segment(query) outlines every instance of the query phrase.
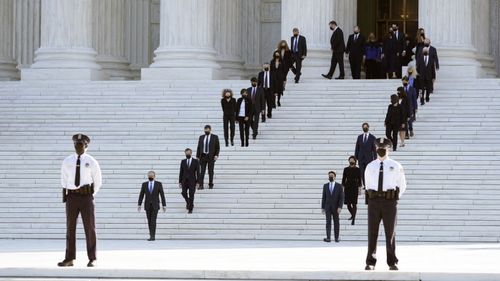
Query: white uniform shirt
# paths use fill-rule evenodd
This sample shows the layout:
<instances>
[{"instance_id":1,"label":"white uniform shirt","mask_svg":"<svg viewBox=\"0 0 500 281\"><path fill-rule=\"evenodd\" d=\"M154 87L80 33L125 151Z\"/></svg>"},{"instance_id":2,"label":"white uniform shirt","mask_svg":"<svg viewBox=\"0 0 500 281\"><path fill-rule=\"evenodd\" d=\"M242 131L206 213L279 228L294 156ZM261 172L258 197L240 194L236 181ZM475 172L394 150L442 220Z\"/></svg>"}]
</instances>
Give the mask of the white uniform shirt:
<instances>
[{"instance_id":1,"label":"white uniform shirt","mask_svg":"<svg viewBox=\"0 0 500 281\"><path fill-rule=\"evenodd\" d=\"M74 184L75 180L76 166L78 156L76 153L69 156L63 161L61 169L61 183L62 187L67 189L74 190L78 189L81 186L94 183L94 194L96 194L102 185L101 169L97 161L91 156L85 153L81 155L80 160L80 186L75 186Z\"/></svg>"},{"instance_id":2,"label":"white uniform shirt","mask_svg":"<svg viewBox=\"0 0 500 281\"><path fill-rule=\"evenodd\" d=\"M245 117L246 113L245 111L246 105L246 100L244 99L243 98L240 106L239 117Z\"/></svg>"},{"instance_id":3,"label":"white uniform shirt","mask_svg":"<svg viewBox=\"0 0 500 281\"><path fill-rule=\"evenodd\" d=\"M387 157L383 162L383 191L392 190L396 189L396 187L399 187L399 196L402 196L406 189L406 181L403 167L400 163ZM369 163L365 170L365 184L367 190L378 190L378 182L380 166L381 161L379 159L375 159L375 160Z\"/></svg>"}]
</instances>

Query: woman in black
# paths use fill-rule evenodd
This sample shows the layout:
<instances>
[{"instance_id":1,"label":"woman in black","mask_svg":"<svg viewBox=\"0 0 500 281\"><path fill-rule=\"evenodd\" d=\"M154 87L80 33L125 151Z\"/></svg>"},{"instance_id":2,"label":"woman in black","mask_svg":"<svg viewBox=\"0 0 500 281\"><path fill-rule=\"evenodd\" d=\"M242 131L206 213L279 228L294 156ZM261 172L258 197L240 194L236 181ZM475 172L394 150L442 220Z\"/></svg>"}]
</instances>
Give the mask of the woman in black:
<instances>
[{"instance_id":1,"label":"woman in black","mask_svg":"<svg viewBox=\"0 0 500 281\"><path fill-rule=\"evenodd\" d=\"M357 210L357 205L359 190L361 186L361 172L360 168L356 166L357 160L355 156L350 156L348 160L349 160L349 167L344 168L342 182L343 187L344 185L345 199L345 203L352 217L348 219L353 221L350 223L355 226L355 221Z\"/></svg>"},{"instance_id":2,"label":"woman in black","mask_svg":"<svg viewBox=\"0 0 500 281\"><path fill-rule=\"evenodd\" d=\"M222 93L221 105L223 113L224 131L225 143L226 147L228 146L229 134L229 127L231 131L231 146L234 146L235 127L236 105L236 101L234 97L233 99L233 94L232 90L228 89L224 89Z\"/></svg>"},{"instance_id":3,"label":"woman in black","mask_svg":"<svg viewBox=\"0 0 500 281\"><path fill-rule=\"evenodd\" d=\"M278 100L277 105L281 107L281 105L280 101L283 94L284 80L284 63L282 62L280 53L276 50L273 55L273 58L270 63L270 71L275 74L274 75L275 80L274 87L274 94L277 96Z\"/></svg>"},{"instance_id":4,"label":"woman in black","mask_svg":"<svg viewBox=\"0 0 500 281\"><path fill-rule=\"evenodd\" d=\"M392 78L396 78L396 72L397 64L396 66L397 50L396 43L394 39L393 38L393 32L391 28L390 30L387 34L383 42L382 55L383 61L384 59L386 77L387 79Z\"/></svg>"},{"instance_id":5,"label":"woman in black","mask_svg":"<svg viewBox=\"0 0 500 281\"><path fill-rule=\"evenodd\" d=\"M289 48L286 40L281 40L277 47L275 52L279 52L281 60L283 63L283 77L284 83L283 90L286 90L285 89L287 78L288 73L293 63L293 59L291 51Z\"/></svg>"},{"instance_id":6,"label":"woman in black","mask_svg":"<svg viewBox=\"0 0 500 281\"><path fill-rule=\"evenodd\" d=\"M398 87L397 92L398 90L398 96L400 100L400 105L403 112L403 126L399 130L399 137L401 141L400 147L404 147L405 145L405 141L407 134L408 125L408 121L410 113L410 102L405 91L403 87Z\"/></svg>"},{"instance_id":7,"label":"woman in black","mask_svg":"<svg viewBox=\"0 0 500 281\"><path fill-rule=\"evenodd\" d=\"M404 128L403 117L403 112L402 107L399 103L399 98L397 94L393 94L391 97L391 103L388 107L388 109L385 120L386 133L386 137L392 141L393 145L393 151L397 150L398 133L401 128Z\"/></svg>"}]
</instances>

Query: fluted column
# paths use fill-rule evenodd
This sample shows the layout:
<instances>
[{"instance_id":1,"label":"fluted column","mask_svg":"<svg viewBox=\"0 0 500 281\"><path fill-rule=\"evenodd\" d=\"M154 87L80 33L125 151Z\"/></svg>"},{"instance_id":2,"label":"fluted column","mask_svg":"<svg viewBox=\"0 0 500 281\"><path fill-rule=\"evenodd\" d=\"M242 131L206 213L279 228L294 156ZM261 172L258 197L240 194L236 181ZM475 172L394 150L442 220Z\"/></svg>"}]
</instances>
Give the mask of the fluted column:
<instances>
[{"instance_id":1,"label":"fluted column","mask_svg":"<svg viewBox=\"0 0 500 281\"><path fill-rule=\"evenodd\" d=\"M15 39L15 54L18 64L18 68L22 69L30 67L34 60L35 51L39 48L40 44L40 0L16 0L14 6L14 15L15 31L14 35Z\"/></svg>"},{"instance_id":2,"label":"fluted column","mask_svg":"<svg viewBox=\"0 0 500 281\"><path fill-rule=\"evenodd\" d=\"M483 0L473 0L472 5L473 17L473 27L472 36L473 46L477 49L476 58L481 65L481 77L496 77L495 63L494 58L492 55L490 41L490 33L489 26L497 19L491 18L490 20L490 2Z\"/></svg>"},{"instance_id":3,"label":"fluted column","mask_svg":"<svg viewBox=\"0 0 500 281\"><path fill-rule=\"evenodd\" d=\"M110 80L129 80L133 77L129 67L129 63L125 55L125 1L121 0L93 0L94 19L93 24L94 45L97 52L97 61L101 66L104 73L108 76Z\"/></svg>"},{"instance_id":4,"label":"fluted column","mask_svg":"<svg viewBox=\"0 0 500 281\"><path fill-rule=\"evenodd\" d=\"M149 14L150 4L150 0L126 0L126 10L125 33L125 50L126 56L130 64L130 68L133 74L133 79L139 80L140 76L141 68L146 67L150 64L149 58L150 44Z\"/></svg>"},{"instance_id":5,"label":"fluted column","mask_svg":"<svg viewBox=\"0 0 500 281\"><path fill-rule=\"evenodd\" d=\"M23 69L21 72L23 80L95 80L102 79L101 67L96 62L96 53L92 45L92 0L42 0L41 5L41 46L35 53L35 61L30 69Z\"/></svg>"},{"instance_id":6,"label":"fluted column","mask_svg":"<svg viewBox=\"0 0 500 281\"><path fill-rule=\"evenodd\" d=\"M479 77L481 73L480 68L480 64L476 58L475 49L472 42L473 23L472 0L419 0L419 25L423 27L426 32L426 36L430 38L433 46L437 49L440 65L440 69L438 73L438 78L442 78Z\"/></svg>"},{"instance_id":7,"label":"fluted column","mask_svg":"<svg viewBox=\"0 0 500 281\"><path fill-rule=\"evenodd\" d=\"M216 53L214 42L214 34L215 0L161 0L160 45L155 52L155 56L153 64L148 68L142 68L141 80L190 79L215 79L220 78L220 67L216 61Z\"/></svg>"},{"instance_id":8,"label":"fluted column","mask_svg":"<svg viewBox=\"0 0 500 281\"><path fill-rule=\"evenodd\" d=\"M490 0L490 30L491 45L492 55L494 56L497 75L500 78L500 1L496 0Z\"/></svg>"},{"instance_id":9,"label":"fluted column","mask_svg":"<svg viewBox=\"0 0 500 281\"><path fill-rule=\"evenodd\" d=\"M252 42L252 44L242 44L242 54L246 76L254 76L257 71L261 69L260 53L260 35L261 17L260 13L261 5L261 0L244 0L242 4L242 10L241 33L246 38L247 42ZM259 46L258 49L254 46Z\"/></svg>"},{"instance_id":10,"label":"fluted column","mask_svg":"<svg viewBox=\"0 0 500 281\"><path fill-rule=\"evenodd\" d=\"M13 45L14 40L13 31L14 15L13 17L14 9L14 0L2 0L0 3L0 80L14 80L18 79L17 63L14 59L14 49Z\"/></svg>"},{"instance_id":11,"label":"fluted column","mask_svg":"<svg viewBox=\"0 0 500 281\"><path fill-rule=\"evenodd\" d=\"M215 47L217 51L217 60L222 70L221 74L222 74L224 78L237 79L241 79L242 77L243 62L242 57L242 43L243 39L240 30L242 20L241 16L242 12L242 0L216 0L216 13L215 18L216 22Z\"/></svg>"},{"instance_id":12,"label":"fluted column","mask_svg":"<svg viewBox=\"0 0 500 281\"><path fill-rule=\"evenodd\" d=\"M346 39L356 21L356 11L357 1L345 0L338 0L334 1L328 0L312 0L308 1L294 0L282 0L282 38L287 40L289 45L293 27L299 28L300 32L307 40L308 54L303 63L302 77L307 78L320 78L321 73L326 73L330 65L331 56L330 45L330 39L332 31L329 28L329 22L334 19L343 31ZM351 73L347 70L348 64L345 64L346 68L346 74Z\"/></svg>"}]
</instances>

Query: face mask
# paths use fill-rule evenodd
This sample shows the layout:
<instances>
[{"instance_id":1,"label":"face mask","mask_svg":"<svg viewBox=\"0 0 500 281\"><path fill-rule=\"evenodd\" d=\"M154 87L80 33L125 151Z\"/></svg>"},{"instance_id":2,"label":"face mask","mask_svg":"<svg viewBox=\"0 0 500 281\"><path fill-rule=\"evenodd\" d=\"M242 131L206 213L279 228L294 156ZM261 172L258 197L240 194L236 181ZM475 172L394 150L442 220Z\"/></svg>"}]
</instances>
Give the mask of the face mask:
<instances>
[{"instance_id":1,"label":"face mask","mask_svg":"<svg viewBox=\"0 0 500 281\"><path fill-rule=\"evenodd\" d=\"M399 28L393 28L393 30L395 33L398 29Z\"/></svg>"},{"instance_id":2,"label":"face mask","mask_svg":"<svg viewBox=\"0 0 500 281\"><path fill-rule=\"evenodd\" d=\"M335 178L333 177L329 177L329 181L332 182L333 182Z\"/></svg>"},{"instance_id":3,"label":"face mask","mask_svg":"<svg viewBox=\"0 0 500 281\"><path fill-rule=\"evenodd\" d=\"M359 34L359 31L354 31L354 34Z\"/></svg>"},{"instance_id":4,"label":"face mask","mask_svg":"<svg viewBox=\"0 0 500 281\"><path fill-rule=\"evenodd\" d=\"M349 165L355 165L355 162L353 161L348 162L351 164Z\"/></svg>"},{"instance_id":5,"label":"face mask","mask_svg":"<svg viewBox=\"0 0 500 281\"><path fill-rule=\"evenodd\" d=\"M79 143L75 144L75 150L78 155L81 155L85 153L85 145L82 143Z\"/></svg>"},{"instance_id":6,"label":"face mask","mask_svg":"<svg viewBox=\"0 0 500 281\"><path fill-rule=\"evenodd\" d=\"M411 71L407 72L411 75L413 72Z\"/></svg>"},{"instance_id":7,"label":"face mask","mask_svg":"<svg viewBox=\"0 0 500 281\"><path fill-rule=\"evenodd\" d=\"M363 132L367 133L369 130L367 127L364 127L363 130Z\"/></svg>"},{"instance_id":8,"label":"face mask","mask_svg":"<svg viewBox=\"0 0 500 281\"><path fill-rule=\"evenodd\" d=\"M399 98L397 97L393 97L395 98L391 98L391 103L394 104L398 103L399 102Z\"/></svg>"},{"instance_id":9,"label":"face mask","mask_svg":"<svg viewBox=\"0 0 500 281\"><path fill-rule=\"evenodd\" d=\"M406 87L408 84L409 83L402 83L404 84L402 85Z\"/></svg>"},{"instance_id":10,"label":"face mask","mask_svg":"<svg viewBox=\"0 0 500 281\"><path fill-rule=\"evenodd\" d=\"M377 151L376 151L379 157L385 157L387 152L388 151L384 148L378 148Z\"/></svg>"},{"instance_id":11,"label":"face mask","mask_svg":"<svg viewBox=\"0 0 500 281\"><path fill-rule=\"evenodd\" d=\"M242 97L245 98L247 97L247 94L243 94Z\"/></svg>"},{"instance_id":12,"label":"face mask","mask_svg":"<svg viewBox=\"0 0 500 281\"><path fill-rule=\"evenodd\" d=\"M265 70L263 71L268 71L270 69L267 67L263 69Z\"/></svg>"},{"instance_id":13,"label":"face mask","mask_svg":"<svg viewBox=\"0 0 500 281\"><path fill-rule=\"evenodd\" d=\"M226 99L230 99L230 96L228 95L225 96Z\"/></svg>"},{"instance_id":14,"label":"face mask","mask_svg":"<svg viewBox=\"0 0 500 281\"><path fill-rule=\"evenodd\" d=\"M190 154L186 154L186 158L189 159L191 158L191 155Z\"/></svg>"},{"instance_id":15,"label":"face mask","mask_svg":"<svg viewBox=\"0 0 500 281\"><path fill-rule=\"evenodd\" d=\"M334 27L330 26L330 29L333 30L334 30Z\"/></svg>"},{"instance_id":16,"label":"face mask","mask_svg":"<svg viewBox=\"0 0 500 281\"><path fill-rule=\"evenodd\" d=\"M298 35L299 34L294 34L294 37L297 37Z\"/></svg>"},{"instance_id":17,"label":"face mask","mask_svg":"<svg viewBox=\"0 0 500 281\"><path fill-rule=\"evenodd\" d=\"M279 59L281 57L279 55L275 55L274 58Z\"/></svg>"},{"instance_id":18,"label":"face mask","mask_svg":"<svg viewBox=\"0 0 500 281\"><path fill-rule=\"evenodd\" d=\"M205 135L209 135L210 133L210 131L205 131Z\"/></svg>"},{"instance_id":19,"label":"face mask","mask_svg":"<svg viewBox=\"0 0 500 281\"><path fill-rule=\"evenodd\" d=\"M429 47L431 45L429 44L424 44L424 46Z\"/></svg>"},{"instance_id":20,"label":"face mask","mask_svg":"<svg viewBox=\"0 0 500 281\"><path fill-rule=\"evenodd\" d=\"M257 85L257 83L252 83L252 87L256 87Z\"/></svg>"},{"instance_id":21,"label":"face mask","mask_svg":"<svg viewBox=\"0 0 500 281\"><path fill-rule=\"evenodd\" d=\"M153 181L155 179L152 177L147 178L150 180L148 181Z\"/></svg>"}]
</instances>

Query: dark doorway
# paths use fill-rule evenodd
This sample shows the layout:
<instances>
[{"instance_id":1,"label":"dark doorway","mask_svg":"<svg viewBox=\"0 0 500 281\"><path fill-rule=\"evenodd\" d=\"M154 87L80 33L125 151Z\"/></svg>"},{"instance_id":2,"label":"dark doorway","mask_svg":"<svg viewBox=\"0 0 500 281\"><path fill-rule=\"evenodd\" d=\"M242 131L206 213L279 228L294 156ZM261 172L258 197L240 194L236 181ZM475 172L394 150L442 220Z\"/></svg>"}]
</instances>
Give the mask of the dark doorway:
<instances>
[{"instance_id":1,"label":"dark doorway","mask_svg":"<svg viewBox=\"0 0 500 281\"><path fill-rule=\"evenodd\" d=\"M357 0L357 18L358 24L362 32L366 35L373 32L380 41L388 30L392 23L396 23L399 25L399 29L408 35L412 39L415 37L418 26L418 0Z\"/></svg>"}]
</instances>

